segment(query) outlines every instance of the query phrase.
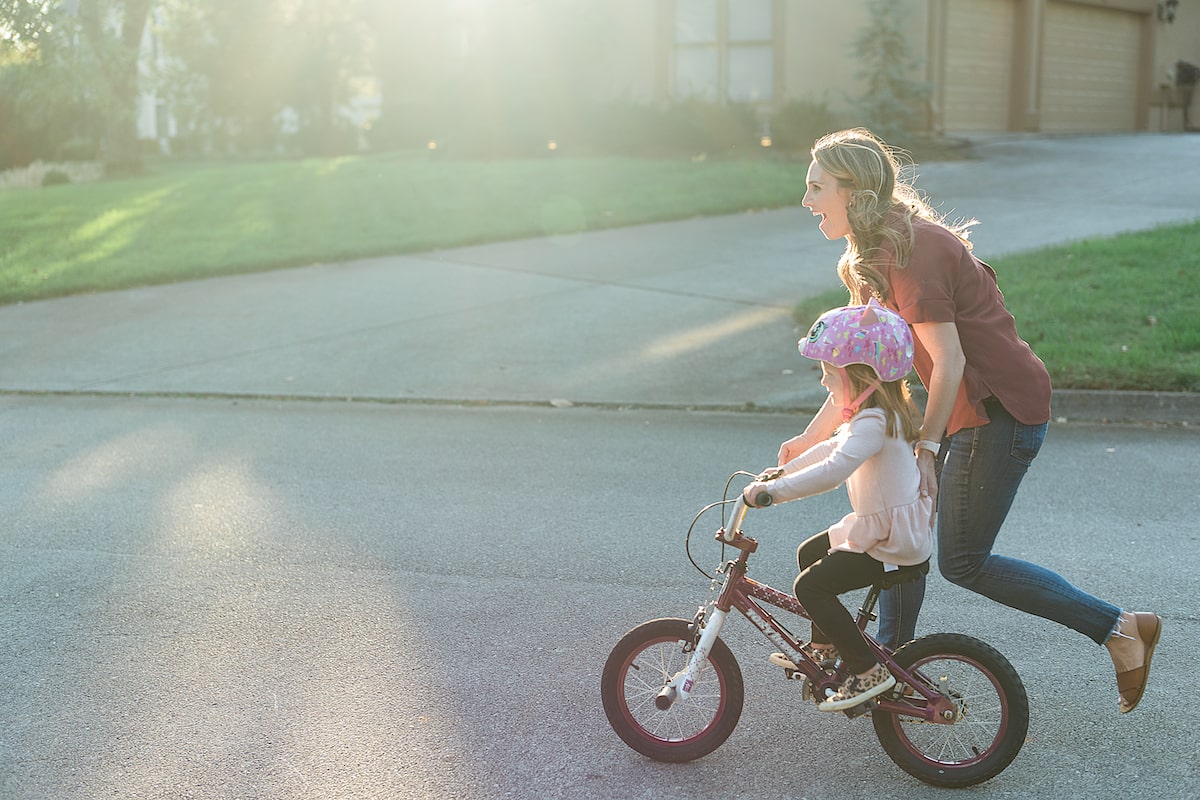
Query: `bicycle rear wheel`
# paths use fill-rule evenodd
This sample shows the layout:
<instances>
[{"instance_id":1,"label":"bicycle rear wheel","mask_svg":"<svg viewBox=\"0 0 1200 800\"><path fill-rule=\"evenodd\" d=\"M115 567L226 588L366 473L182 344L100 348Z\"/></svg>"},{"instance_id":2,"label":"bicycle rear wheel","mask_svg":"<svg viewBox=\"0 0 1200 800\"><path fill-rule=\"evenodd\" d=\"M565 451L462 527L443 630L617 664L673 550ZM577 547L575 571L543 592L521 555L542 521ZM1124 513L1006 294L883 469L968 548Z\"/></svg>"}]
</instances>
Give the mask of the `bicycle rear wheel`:
<instances>
[{"instance_id":1,"label":"bicycle rear wheel","mask_svg":"<svg viewBox=\"0 0 1200 800\"><path fill-rule=\"evenodd\" d=\"M667 762L685 762L705 756L721 745L733 731L740 717L744 699L744 686L740 669L730 650L720 639L716 640L701 673L687 699L678 700L666 711L656 708L655 699L662 688L689 663L693 638L689 622L682 619L659 619L643 623L626 634L613 649L605 665L600 682L604 711L615 732L632 749L655 760Z\"/></svg>"},{"instance_id":2,"label":"bicycle rear wheel","mask_svg":"<svg viewBox=\"0 0 1200 800\"><path fill-rule=\"evenodd\" d=\"M899 713L872 710L873 723L881 745L894 762L911 775L927 783L945 787L963 787L982 783L1000 773L1012 762L1023 745L1028 728L1029 712L1027 696L1019 675L1003 655L982 641L960 634L935 634L912 641L895 652L896 663L910 671L919 672L934 688L942 684L959 706L959 719L952 724L931 723Z\"/></svg>"}]
</instances>

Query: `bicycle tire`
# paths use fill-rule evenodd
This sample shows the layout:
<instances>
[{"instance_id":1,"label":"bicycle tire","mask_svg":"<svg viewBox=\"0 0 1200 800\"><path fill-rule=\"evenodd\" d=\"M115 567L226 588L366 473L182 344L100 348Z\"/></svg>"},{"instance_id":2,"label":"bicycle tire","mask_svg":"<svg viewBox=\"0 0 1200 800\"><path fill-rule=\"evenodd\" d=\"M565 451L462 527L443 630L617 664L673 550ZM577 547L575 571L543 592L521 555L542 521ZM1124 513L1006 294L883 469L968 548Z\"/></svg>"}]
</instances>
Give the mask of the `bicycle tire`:
<instances>
[{"instance_id":1,"label":"bicycle tire","mask_svg":"<svg viewBox=\"0 0 1200 800\"><path fill-rule=\"evenodd\" d=\"M907 670L915 669L937 686L939 677L948 677L948 691L964 705L960 720L952 724L929 723L898 713L872 710L872 719L879 741L890 758L907 773L930 785L957 788L975 785L995 777L1015 759L1025 740L1029 721L1028 697L1018 673L999 651L975 638L959 634L935 634L912 641L895 652L895 661Z\"/></svg>"},{"instance_id":2,"label":"bicycle tire","mask_svg":"<svg viewBox=\"0 0 1200 800\"><path fill-rule=\"evenodd\" d=\"M744 684L740 669L731 651L719 638L715 641L702 671L687 699L676 701L668 710L660 711L654 702L658 693L676 673L685 668L691 656L692 633L689 620L664 618L646 622L634 628L622 637L609 655L602 673L601 692L605 713L614 731L632 749L656 761L677 763L695 760L713 751L727 740L739 720L744 700Z\"/></svg>"}]
</instances>

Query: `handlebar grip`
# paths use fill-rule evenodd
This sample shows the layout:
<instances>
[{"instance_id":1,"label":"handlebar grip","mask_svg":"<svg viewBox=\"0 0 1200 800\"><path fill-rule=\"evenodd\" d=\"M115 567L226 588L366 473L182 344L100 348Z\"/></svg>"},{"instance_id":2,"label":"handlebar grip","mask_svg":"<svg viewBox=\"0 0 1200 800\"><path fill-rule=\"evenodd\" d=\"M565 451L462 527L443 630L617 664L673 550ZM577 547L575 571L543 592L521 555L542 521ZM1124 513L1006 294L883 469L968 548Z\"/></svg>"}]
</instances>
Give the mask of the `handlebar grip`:
<instances>
[{"instance_id":1,"label":"handlebar grip","mask_svg":"<svg viewBox=\"0 0 1200 800\"><path fill-rule=\"evenodd\" d=\"M773 498L768 492L764 491L757 494L755 498L755 502L756 506L763 508L771 506L773 503Z\"/></svg>"}]
</instances>

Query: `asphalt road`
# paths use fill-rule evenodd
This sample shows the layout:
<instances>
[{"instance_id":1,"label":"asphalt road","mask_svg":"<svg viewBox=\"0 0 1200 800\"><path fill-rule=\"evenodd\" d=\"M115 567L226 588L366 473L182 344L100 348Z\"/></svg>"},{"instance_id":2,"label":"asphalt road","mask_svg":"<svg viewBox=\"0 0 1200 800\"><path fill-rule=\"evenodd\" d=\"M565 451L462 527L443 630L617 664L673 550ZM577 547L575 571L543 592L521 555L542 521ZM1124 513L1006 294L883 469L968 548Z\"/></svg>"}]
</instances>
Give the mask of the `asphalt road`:
<instances>
[{"instance_id":1,"label":"asphalt road","mask_svg":"<svg viewBox=\"0 0 1200 800\"><path fill-rule=\"evenodd\" d=\"M720 750L692 765L657 765L626 748L609 729L600 706L597 679L607 652L625 630L650 617L690 615L708 596L708 583L686 563L682 539L694 512L719 495L728 471L767 462L789 425L780 415L212 400L12 397L0 400L4 453L0 491L7 514L2 566L0 796L12 798L676 798L709 797L901 798L942 796L905 775L883 755L869 723L816 713L765 661L772 648L737 620L726 631L748 682L746 707L738 730ZM1012 767L970 795L981 798L1093 797L1195 798L1197 719L1189 704L1200 688L1186 648L1200 632L1192 591L1198 557L1194 430L1055 425L1004 533L1005 552L1034 558L1120 605L1157 611L1167 620L1147 697L1134 714L1119 715L1111 665L1104 651L1076 633L1020 615L937 580L931 584L920 631L969 631L1004 651L1024 678L1033 708L1028 742ZM833 494L756 514L749 529L764 542L753 574L782 588L789 586L793 544L843 512L844 495ZM711 517L698 526L698 558L706 567L717 562Z\"/></svg>"}]
</instances>

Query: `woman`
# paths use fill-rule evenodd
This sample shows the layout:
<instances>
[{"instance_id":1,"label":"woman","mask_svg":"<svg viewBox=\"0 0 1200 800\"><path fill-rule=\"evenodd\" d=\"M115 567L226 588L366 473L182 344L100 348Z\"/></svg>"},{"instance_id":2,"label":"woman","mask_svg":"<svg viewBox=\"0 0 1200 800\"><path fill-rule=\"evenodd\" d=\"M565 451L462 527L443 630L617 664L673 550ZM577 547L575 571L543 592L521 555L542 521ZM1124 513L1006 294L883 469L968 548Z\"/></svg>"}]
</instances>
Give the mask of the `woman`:
<instances>
[{"instance_id":1,"label":"woman","mask_svg":"<svg viewBox=\"0 0 1200 800\"><path fill-rule=\"evenodd\" d=\"M814 144L803 205L820 219L819 228L828 239L847 239L837 270L855 305L873 298L899 313L912 328L915 344L914 367L929 393L916 452L922 490L936 502L939 569L948 580L1010 607L1058 622L1107 647L1116 671L1121 712L1136 708L1145 690L1151 658L1161 632L1161 619L1153 613L1128 612L1084 592L1044 567L991 553L1022 478L1043 442L1050 415L1051 384L1044 365L1018 335L990 267L973 256L967 236L968 223L951 227L898 176L898 164L891 150L868 130L856 129L829 134ZM881 605L880 640L892 646L911 638L924 590L922 581L903 594L891 589ZM838 427L839 411L827 402L802 434L780 446L779 463L784 464Z\"/></svg>"}]
</instances>

